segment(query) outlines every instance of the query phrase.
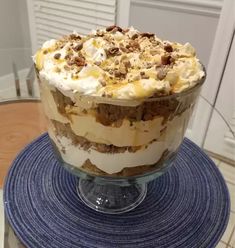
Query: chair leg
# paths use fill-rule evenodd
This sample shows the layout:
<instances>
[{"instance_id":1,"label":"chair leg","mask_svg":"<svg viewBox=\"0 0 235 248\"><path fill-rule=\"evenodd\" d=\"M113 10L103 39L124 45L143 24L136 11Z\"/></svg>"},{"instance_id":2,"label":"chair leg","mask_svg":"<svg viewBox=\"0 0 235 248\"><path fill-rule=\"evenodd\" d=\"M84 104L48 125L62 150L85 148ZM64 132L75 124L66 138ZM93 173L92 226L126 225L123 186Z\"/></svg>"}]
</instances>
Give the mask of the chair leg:
<instances>
[{"instance_id":1,"label":"chair leg","mask_svg":"<svg viewBox=\"0 0 235 248\"><path fill-rule=\"evenodd\" d=\"M26 80L27 88L29 96L33 97L34 96L34 92L33 83L35 77L34 70L34 65L32 65L29 70L28 75L27 73Z\"/></svg>"},{"instance_id":2,"label":"chair leg","mask_svg":"<svg viewBox=\"0 0 235 248\"><path fill-rule=\"evenodd\" d=\"M5 215L5 219L4 234L4 248L9 248L9 224L7 219Z\"/></svg>"},{"instance_id":3,"label":"chair leg","mask_svg":"<svg viewBox=\"0 0 235 248\"><path fill-rule=\"evenodd\" d=\"M13 72L15 83L16 94L19 98L21 96L20 85L18 73L17 68L15 63L13 61L12 66Z\"/></svg>"}]
</instances>

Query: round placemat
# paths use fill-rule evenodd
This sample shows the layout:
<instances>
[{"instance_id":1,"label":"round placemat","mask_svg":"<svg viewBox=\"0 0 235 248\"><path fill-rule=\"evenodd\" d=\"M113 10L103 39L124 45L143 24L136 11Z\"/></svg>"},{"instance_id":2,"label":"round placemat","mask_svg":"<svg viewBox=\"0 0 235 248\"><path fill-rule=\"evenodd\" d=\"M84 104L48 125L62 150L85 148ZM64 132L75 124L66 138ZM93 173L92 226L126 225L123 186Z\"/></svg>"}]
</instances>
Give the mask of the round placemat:
<instances>
[{"instance_id":1,"label":"round placemat","mask_svg":"<svg viewBox=\"0 0 235 248\"><path fill-rule=\"evenodd\" d=\"M16 234L26 247L35 248L43 247L48 248L120 248L124 247L129 248L155 248L159 247L170 248L176 247L191 248L208 248L215 247L222 235L227 224L229 213L229 197L225 182L218 169L202 150L186 138L180 149L174 165L167 173L148 184L148 191L146 199L135 209L122 215L107 215L96 212L83 204L76 193L76 178L65 170L58 162L54 156L48 135L44 134L27 146L17 157L10 170L5 184L4 193L5 211L8 219Z\"/></svg>"}]
</instances>

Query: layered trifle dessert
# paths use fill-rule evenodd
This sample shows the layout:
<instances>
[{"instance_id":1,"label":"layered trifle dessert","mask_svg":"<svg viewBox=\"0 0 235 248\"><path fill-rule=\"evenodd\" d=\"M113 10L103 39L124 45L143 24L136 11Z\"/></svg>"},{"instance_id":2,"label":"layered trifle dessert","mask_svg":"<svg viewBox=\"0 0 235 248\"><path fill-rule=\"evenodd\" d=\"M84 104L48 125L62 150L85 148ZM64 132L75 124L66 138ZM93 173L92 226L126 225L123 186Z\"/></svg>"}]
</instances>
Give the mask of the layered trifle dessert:
<instances>
[{"instance_id":1,"label":"layered trifle dessert","mask_svg":"<svg viewBox=\"0 0 235 248\"><path fill-rule=\"evenodd\" d=\"M58 40L53 39L45 42L34 57L35 65L40 85L41 96L48 122L48 132L50 137L64 162L72 166L94 175L128 176L139 175L156 169L163 165L165 161L175 154L183 138L187 124L204 77L204 70L197 57L194 49L189 43L183 44L162 40L154 34L141 32L133 28L122 29L116 25L93 31L88 36L82 36L75 32Z\"/></svg>"}]
</instances>

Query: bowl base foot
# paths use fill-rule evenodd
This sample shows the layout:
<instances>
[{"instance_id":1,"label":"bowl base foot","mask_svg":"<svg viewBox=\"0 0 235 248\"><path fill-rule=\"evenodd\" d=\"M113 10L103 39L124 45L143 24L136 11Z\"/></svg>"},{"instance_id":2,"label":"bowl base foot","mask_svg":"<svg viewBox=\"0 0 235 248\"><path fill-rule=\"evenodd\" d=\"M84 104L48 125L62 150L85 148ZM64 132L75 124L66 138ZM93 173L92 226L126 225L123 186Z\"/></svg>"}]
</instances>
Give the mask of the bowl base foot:
<instances>
[{"instance_id":1,"label":"bowl base foot","mask_svg":"<svg viewBox=\"0 0 235 248\"><path fill-rule=\"evenodd\" d=\"M89 207L99 212L110 214L118 214L130 211L139 205L144 199L146 195L147 191L147 184L132 184L128 186L123 186L112 184L98 184L91 180L85 179L79 179L77 185L77 192L81 200Z\"/></svg>"}]
</instances>

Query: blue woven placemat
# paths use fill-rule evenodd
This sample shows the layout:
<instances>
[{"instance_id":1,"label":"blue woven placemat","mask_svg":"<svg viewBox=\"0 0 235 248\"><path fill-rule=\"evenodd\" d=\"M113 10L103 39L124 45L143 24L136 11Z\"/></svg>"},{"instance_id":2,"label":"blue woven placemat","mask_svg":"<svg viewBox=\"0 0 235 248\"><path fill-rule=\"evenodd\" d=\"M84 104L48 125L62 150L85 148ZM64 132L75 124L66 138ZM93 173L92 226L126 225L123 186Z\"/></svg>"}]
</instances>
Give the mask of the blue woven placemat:
<instances>
[{"instance_id":1,"label":"blue woven placemat","mask_svg":"<svg viewBox=\"0 0 235 248\"><path fill-rule=\"evenodd\" d=\"M78 248L133 248L155 248L159 247L170 248L176 247L189 248L208 248L215 247L226 227L229 215L229 197L225 182L215 165L196 145L186 138L182 144L174 166L165 174L148 185L147 197L136 209L124 214L115 216L98 213L90 209L83 204L77 195L75 187L77 179L60 166L54 156L48 135L44 134L29 145L18 155L9 172L5 185L4 192L5 212L10 223L22 243L31 248Z\"/></svg>"}]
</instances>

